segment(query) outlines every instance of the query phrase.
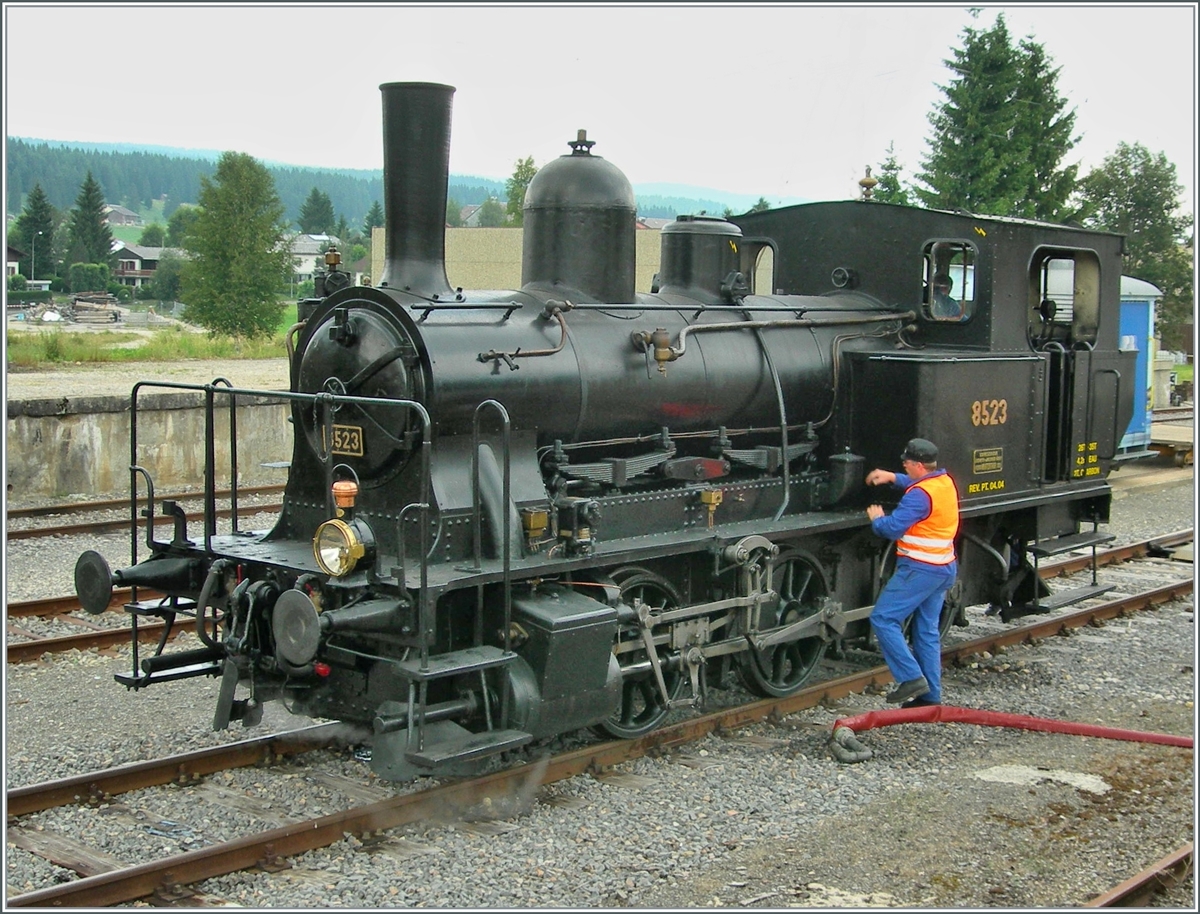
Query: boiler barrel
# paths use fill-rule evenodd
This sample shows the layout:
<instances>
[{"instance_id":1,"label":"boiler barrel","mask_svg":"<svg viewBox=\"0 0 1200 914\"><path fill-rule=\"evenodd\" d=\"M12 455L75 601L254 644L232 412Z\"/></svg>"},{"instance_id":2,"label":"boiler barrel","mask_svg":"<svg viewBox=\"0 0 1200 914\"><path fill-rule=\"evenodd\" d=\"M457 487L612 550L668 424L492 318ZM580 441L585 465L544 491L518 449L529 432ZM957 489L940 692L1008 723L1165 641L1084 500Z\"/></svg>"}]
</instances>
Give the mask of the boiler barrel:
<instances>
[{"instance_id":1,"label":"boiler barrel","mask_svg":"<svg viewBox=\"0 0 1200 914\"><path fill-rule=\"evenodd\" d=\"M479 312L479 316L438 314L419 325L431 368L427 402L439 435L469 433L476 404L493 398L506 406L515 429L536 429L542 445L557 439L569 443L657 433L665 426L672 432L778 426L780 419L776 388L764 349L778 374L789 424L820 420L828 413L833 395L830 356L833 337L847 332L847 326L689 331L684 355L660 372L653 358L634 347L632 332L665 329L674 345L694 312L576 310L566 313L567 338L560 352L524 357L520 353L555 349L563 334L557 321L527 314L527 308L498 323L494 312ZM713 311L702 315L697 324L787 319L795 313ZM479 361L480 353L507 353L516 370L502 356ZM830 299L812 300L830 316Z\"/></svg>"}]
</instances>

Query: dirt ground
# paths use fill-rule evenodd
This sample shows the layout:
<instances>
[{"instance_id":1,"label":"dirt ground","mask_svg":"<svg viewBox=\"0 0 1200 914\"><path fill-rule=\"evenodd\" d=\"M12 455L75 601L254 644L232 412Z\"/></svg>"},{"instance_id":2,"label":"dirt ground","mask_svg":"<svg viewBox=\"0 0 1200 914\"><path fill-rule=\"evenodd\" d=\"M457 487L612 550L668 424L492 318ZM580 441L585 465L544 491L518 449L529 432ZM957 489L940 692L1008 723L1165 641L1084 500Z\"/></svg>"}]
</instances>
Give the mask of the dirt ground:
<instances>
[{"instance_id":1,"label":"dirt ground","mask_svg":"<svg viewBox=\"0 0 1200 914\"><path fill-rule=\"evenodd\" d=\"M129 396L134 384L140 381L162 381L202 384L208 383L217 378L225 378L235 387L262 390L287 390L289 385L288 363L286 357L275 359L253 360L187 360L172 362L143 362L100 364L72 364L49 370L22 371L9 369L6 373L6 400L15 400L92 396Z\"/></svg>"},{"instance_id":2,"label":"dirt ground","mask_svg":"<svg viewBox=\"0 0 1200 914\"><path fill-rule=\"evenodd\" d=\"M65 364L51 369L29 370L6 368L5 400L15 400L91 396L128 396L135 382L154 380L201 384L223 377L236 387L268 390L287 389L289 384L287 358L281 347L280 358L255 360L185 360L168 362L94 363ZM72 332L99 332L116 330L150 338L157 330L124 322L119 324L71 324L64 326ZM14 320L10 317L6 325L11 332L35 332L47 329L44 323ZM155 325L178 322L166 317L158 317Z\"/></svg>"}]
</instances>

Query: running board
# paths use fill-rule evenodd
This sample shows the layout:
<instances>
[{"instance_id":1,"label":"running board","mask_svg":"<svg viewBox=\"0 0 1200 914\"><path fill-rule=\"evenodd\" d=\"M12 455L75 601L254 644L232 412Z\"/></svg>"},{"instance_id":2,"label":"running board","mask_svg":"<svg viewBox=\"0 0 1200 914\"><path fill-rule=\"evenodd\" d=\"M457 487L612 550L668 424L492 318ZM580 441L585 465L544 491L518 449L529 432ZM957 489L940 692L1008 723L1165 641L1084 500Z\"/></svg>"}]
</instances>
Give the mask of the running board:
<instances>
[{"instance_id":1,"label":"running board","mask_svg":"<svg viewBox=\"0 0 1200 914\"><path fill-rule=\"evenodd\" d=\"M1113 589L1115 585L1089 585L1081 587L1057 592L1035 602L1012 606L1001 613L1002 620L1006 622L1018 617L1033 614L1044 614L1056 609L1081 602L1101 595Z\"/></svg>"},{"instance_id":2,"label":"running board","mask_svg":"<svg viewBox=\"0 0 1200 914\"><path fill-rule=\"evenodd\" d=\"M1032 555L1039 558L1062 554L1073 550L1090 547L1110 542L1116 538L1114 534L1095 531L1088 531L1066 536L1063 536L1033 544L1028 548L1028 552Z\"/></svg>"},{"instance_id":3,"label":"running board","mask_svg":"<svg viewBox=\"0 0 1200 914\"><path fill-rule=\"evenodd\" d=\"M449 763L467 761L501 753L527 744L533 740L532 734L518 730L493 730L477 733L469 731L450 721L439 721L427 725L424 729L424 749L405 751L405 759L415 765L425 768L432 768Z\"/></svg>"}]
</instances>

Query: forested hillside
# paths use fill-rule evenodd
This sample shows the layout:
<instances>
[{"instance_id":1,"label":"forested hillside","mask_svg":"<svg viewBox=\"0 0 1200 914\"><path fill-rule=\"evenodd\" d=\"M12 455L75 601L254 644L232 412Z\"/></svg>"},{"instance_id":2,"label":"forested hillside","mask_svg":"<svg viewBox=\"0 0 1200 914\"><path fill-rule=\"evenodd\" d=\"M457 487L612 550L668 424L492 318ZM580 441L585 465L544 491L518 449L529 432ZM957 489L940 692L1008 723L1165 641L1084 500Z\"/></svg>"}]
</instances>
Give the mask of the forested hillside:
<instances>
[{"instance_id":1,"label":"forested hillside","mask_svg":"<svg viewBox=\"0 0 1200 914\"><path fill-rule=\"evenodd\" d=\"M164 218L182 203L196 203L201 175L211 175L216 161L197 157L179 157L157 152L123 151L90 147L73 147L15 138L7 138L7 203L10 214L19 214L29 191L39 182L50 203L59 211L71 208L89 169L102 188L107 203L122 205L136 212L148 210L152 201L166 195ZM360 225L374 201L384 202L382 171L321 169L267 165L289 218L295 220L314 186L329 197L338 216L344 215L350 225ZM462 205L483 203L490 194L504 200L504 182L480 178L451 176L448 195Z\"/></svg>"}]
</instances>

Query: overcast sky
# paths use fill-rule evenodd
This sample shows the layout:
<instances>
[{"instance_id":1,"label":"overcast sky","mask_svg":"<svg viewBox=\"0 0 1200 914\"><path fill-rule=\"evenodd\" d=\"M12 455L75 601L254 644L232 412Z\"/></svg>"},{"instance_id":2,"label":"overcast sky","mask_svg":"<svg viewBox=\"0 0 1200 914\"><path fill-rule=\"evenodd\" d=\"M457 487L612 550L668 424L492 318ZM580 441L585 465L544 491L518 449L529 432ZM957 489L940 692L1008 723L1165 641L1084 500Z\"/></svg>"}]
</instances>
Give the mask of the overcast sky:
<instances>
[{"instance_id":1,"label":"overcast sky","mask_svg":"<svg viewBox=\"0 0 1200 914\"><path fill-rule=\"evenodd\" d=\"M380 82L438 81L455 86L451 172L504 179L518 159L532 155L539 166L568 151L566 143L582 127L597 144L592 151L619 166L633 183L670 182L778 198L839 199L854 196L865 165L878 166L891 142L908 179L915 175L926 147L928 116L951 75L943 63L972 20L965 5L667 5L651 8L616 5L233 5L5 4L5 117L8 136L243 151L265 161L311 166L373 168L382 167ZM1032 35L1062 69L1057 86L1077 110L1076 130L1083 138L1070 157L1086 173L1125 140L1165 154L1177 166L1187 207L1194 205L1195 165L1196 10L1194 4L1071 5L985 4L975 26L986 29L1003 10L1014 40Z\"/></svg>"}]
</instances>

